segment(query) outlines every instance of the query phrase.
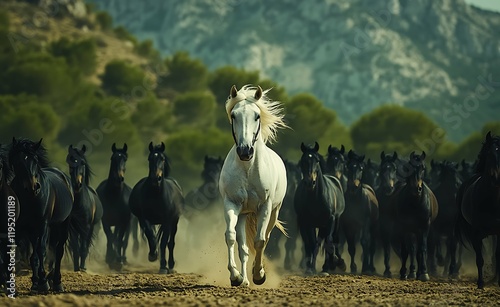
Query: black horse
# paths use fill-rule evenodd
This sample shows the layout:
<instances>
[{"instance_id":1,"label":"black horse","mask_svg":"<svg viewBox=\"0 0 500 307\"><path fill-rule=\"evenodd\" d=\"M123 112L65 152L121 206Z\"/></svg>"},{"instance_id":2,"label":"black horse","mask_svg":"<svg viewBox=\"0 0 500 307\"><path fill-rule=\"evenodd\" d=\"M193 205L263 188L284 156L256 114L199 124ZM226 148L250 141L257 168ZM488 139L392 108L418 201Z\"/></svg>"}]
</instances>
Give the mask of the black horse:
<instances>
[{"instance_id":1,"label":"black horse","mask_svg":"<svg viewBox=\"0 0 500 307\"><path fill-rule=\"evenodd\" d=\"M134 226L129 205L129 200L132 188L126 184L124 179L126 170L126 164L128 157L126 143L122 149L115 148L117 144L113 143L110 167L108 178L101 182L96 190L103 205L102 227L107 239L106 258L106 262L111 269L121 270L126 262L126 251L128 244L130 228ZM114 230L110 229L114 226Z\"/></svg>"},{"instance_id":2,"label":"black horse","mask_svg":"<svg viewBox=\"0 0 500 307\"><path fill-rule=\"evenodd\" d=\"M364 156L357 155L354 151L350 150L348 154L347 171L347 189L344 194L345 198L345 209L340 220L344 235L345 235L351 260L350 268L352 273L357 273L357 266L355 262L356 244L360 242L363 250L362 273L367 274L376 272L373 261L375 250L375 244L377 224L379 215L378 202L373 189L369 185L362 183L361 179L363 175L364 167Z\"/></svg>"},{"instance_id":3,"label":"black horse","mask_svg":"<svg viewBox=\"0 0 500 307\"><path fill-rule=\"evenodd\" d=\"M406 175L406 182L396 191L394 208L395 224L395 234L397 235L400 249L402 266L400 272L400 279L407 279L407 273L406 264L408 256L411 252L413 258L416 254L418 268L416 275L417 278L422 281L429 281L429 275L427 271L427 243L431 222L436 218L438 211L438 203L432 191L423 180L425 169L425 165L424 160L426 156L425 151L420 155L416 155L412 151L407 168L404 172ZM410 266L410 272L412 276L414 268Z\"/></svg>"},{"instance_id":4,"label":"black horse","mask_svg":"<svg viewBox=\"0 0 500 307\"><path fill-rule=\"evenodd\" d=\"M384 265L385 267L384 276L389 278L393 275L390 270L390 266L391 246L394 240L394 233L393 229L394 225L394 218L391 204L395 201L393 200L398 182L397 175L398 154L395 152L391 155L386 155L384 151L382 151L380 157L381 159L379 173L380 183L376 193L379 204L379 240L382 244L384 255Z\"/></svg>"},{"instance_id":5,"label":"black horse","mask_svg":"<svg viewBox=\"0 0 500 307\"><path fill-rule=\"evenodd\" d=\"M95 236L94 231L95 226L100 223L103 214L103 210L101 202L95 190L90 185L92 173L91 169L85 155L86 149L84 144L81 149L74 148L71 144L68 149L66 160L69 167L70 178L74 193L73 213L79 216L84 222L84 229L80 232L70 230L69 239L73 257L74 271L86 271L86 259L88 255L90 247Z\"/></svg>"},{"instance_id":6,"label":"black horse","mask_svg":"<svg viewBox=\"0 0 500 307\"><path fill-rule=\"evenodd\" d=\"M292 270L293 265L296 263L294 255L296 248L296 242L299 236L299 230L297 224L297 216L294 207L294 202L295 192L301 179L301 172L299 166L295 163L285 160L284 160L287 176L287 191L280 210L279 216L279 220L284 222L286 226L288 236L285 243L285 249L284 266L285 270ZM272 259L276 259L280 257L279 242L284 236L282 232L277 229L273 229L266 249L266 255Z\"/></svg>"},{"instance_id":7,"label":"black horse","mask_svg":"<svg viewBox=\"0 0 500 307\"><path fill-rule=\"evenodd\" d=\"M432 189L437 199L439 206L439 213L436 218L431 227L431 231L429 241L429 245L435 245L437 264L445 267L444 275L457 276L458 272L459 266L455 267L453 272L448 272L449 264L451 258L450 251L457 250L458 242L454 234L454 225L456 221L458 213L456 203L456 195L461 184L461 177L458 170L458 164L448 161L444 161L439 164L439 174L433 181L434 188ZM431 252L431 246L429 246L429 270L431 274L436 274L436 265L434 257ZM442 239L446 239L446 256L443 258L441 250L441 243ZM459 263L461 263L461 250L459 250Z\"/></svg>"},{"instance_id":8,"label":"black horse","mask_svg":"<svg viewBox=\"0 0 500 307\"><path fill-rule=\"evenodd\" d=\"M486 236L493 235L497 237L497 242L500 234L500 151L500 137L491 135L489 131L486 136L478 156L478 161L475 172L476 174L464 182L461 186L457 194L458 217L456 227L456 234L462 242L467 242L471 243L476 255L476 263L478 271L478 278L477 282L478 288L482 289L484 285L483 269L484 261L482 253L482 241ZM450 271L453 271L456 264L456 260L452 251L451 256ZM496 264L500 263L500 244L496 245ZM496 265L496 274L498 275L500 270L500 266Z\"/></svg>"},{"instance_id":9,"label":"black horse","mask_svg":"<svg viewBox=\"0 0 500 307\"><path fill-rule=\"evenodd\" d=\"M8 149L0 144L0 222L0 253L0 288L7 289L7 282L10 278L10 274L16 268L9 266L11 257L15 257L15 236L15 232L11 229L9 232L9 226L15 225L16 220L19 216L19 205L17 196L10 186L9 184L13 177L13 173L8 162Z\"/></svg>"},{"instance_id":10,"label":"black horse","mask_svg":"<svg viewBox=\"0 0 500 307\"><path fill-rule=\"evenodd\" d=\"M33 252L30 259L32 271L32 292L45 292L49 290L49 285L44 266L48 240L51 247L55 252L55 267L51 273L53 277L51 287L53 291L63 291L63 286L61 280L60 266L68 236L69 229L82 230L84 225L77 215L72 215L73 202L74 198L70 180L67 175L55 168L50 168L45 148L41 145L42 139L37 143L27 139L16 140L14 137L9 154L9 161L14 170L15 176L11 185L18 197L21 208L16 231L20 238L26 235L31 243Z\"/></svg>"},{"instance_id":11,"label":"black horse","mask_svg":"<svg viewBox=\"0 0 500 307\"><path fill-rule=\"evenodd\" d=\"M159 239L160 242L160 274L172 273L175 262L173 254L178 221L184 204L184 199L181 187L173 178L169 177L170 173L170 165L165 152L165 146L163 143L154 147L152 141L149 145L149 175L138 182L134 187L130 196L130 207L133 214L138 218L140 225L146 236L149 246L148 260L152 262L156 260L158 256L157 247ZM152 225L161 225L156 238L154 232ZM166 248L168 242L169 252L168 269L166 259Z\"/></svg>"},{"instance_id":12,"label":"black horse","mask_svg":"<svg viewBox=\"0 0 500 307\"><path fill-rule=\"evenodd\" d=\"M461 167L460 172L461 178L463 182L464 182L473 176L475 172L476 162L470 162L463 160L462 160L460 164Z\"/></svg>"},{"instance_id":13,"label":"black horse","mask_svg":"<svg viewBox=\"0 0 500 307\"><path fill-rule=\"evenodd\" d=\"M379 174L379 166L375 163L370 160L369 158L365 164L362 174L361 182L370 186L373 190L377 190L380 181Z\"/></svg>"},{"instance_id":14,"label":"black horse","mask_svg":"<svg viewBox=\"0 0 500 307\"><path fill-rule=\"evenodd\" d=\"M329 144L326 165L327 173L336 177L341 183L344 192L347 188L347 177L345 176L346 166L345 148L342 144L340 149L330 146Z\"/></svg>"},{"instance_id":15,"label":"black horse","mask_svg":"<svg viewBox=\"0 0 500 307\"><path fill-rule=\"evenodd\" d=\"M340 223L339 219L345 208L345 204L341 182L336 177L328 175L324 175L325 169L325 163L323 157L318 153L319 147L317 141L314 147L305 146L303 143L301 144L302 156L299 163L303 177L296 190L294 202L294 206L297 216L298 226L304 243L306 260L306 274L312 274L316 272L316 258L322 242L325 241L325 260L322 271L326 273L334 270L338 266L345 271L345 264L341 257L338 248ZM316 236L316 228L320 229Z\"/></svg>"},{"instance_id":16,"label":"black horse","mask_svg":"<svg viewBox=\"0 0 500 307\"><path fill-rule=\"evenodd\" d=\"M212 209L216 204L220 204L221 199L218 184L223 163L223 159L220 157L217 158L205 156L204 161L204 168L201 174L203 181L202 185L194 190L190 191L185 198L186 211L187 215L190 215L203 212L203 211Z\"/></svg>"}]
</instances>

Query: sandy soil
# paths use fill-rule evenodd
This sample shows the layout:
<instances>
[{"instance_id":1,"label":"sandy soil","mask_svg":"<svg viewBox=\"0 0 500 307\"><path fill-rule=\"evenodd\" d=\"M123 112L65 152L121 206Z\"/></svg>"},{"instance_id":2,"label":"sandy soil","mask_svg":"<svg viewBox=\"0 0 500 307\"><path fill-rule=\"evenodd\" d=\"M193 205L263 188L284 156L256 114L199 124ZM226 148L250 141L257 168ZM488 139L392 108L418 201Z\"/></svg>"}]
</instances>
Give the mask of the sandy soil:
<instances>
[{"instance_id":1,"label":"sandy soil","mask_svg":"<svg viewBox=\"0 0 500 307\"><path fill-rule=\"evenodd\" d=\"M131 243L128 255L129 264L122 273L113 272L104 263L105 240L101 234L94 246L89 260L87 273L71 272L71 262L66 258L64 263L63 280L66 292L61 294L29 295L30 276L26 275L16 277L18 297L14 300L7 298L0 298L0 306L150 306L154 305L185 306L235 306L239 305L252 306L301 306L305 305L328 306L379 305L383 306L406 305L418 306L429 305L447 306L452 305L472 305L483 306L500 305L500 286L490 282L484 290L476 290L476 276L475 266L470 254L465 254L461 280L433 279L429 282L411 281L345 274L303 277L299 270L293 274L285 273L282 268L282 260L266 261L267 281L263 286L252 285L248 288L235 288L229 286L229 274L227 270L227 258L224 240L224 225L221 211L193 215L190 222L181 218L175 251L177 274L158 275L159 262L147 263L147 249L144 242L137 256L133 256ZM393 276L397 276L400 261L393 256ZM378 270L382 271L382 262L380 254L376 262ZM322 263L321 257L317 263L318 270ZM299 250L295 254L298 259Z\"/></svg>"}]
</instances>

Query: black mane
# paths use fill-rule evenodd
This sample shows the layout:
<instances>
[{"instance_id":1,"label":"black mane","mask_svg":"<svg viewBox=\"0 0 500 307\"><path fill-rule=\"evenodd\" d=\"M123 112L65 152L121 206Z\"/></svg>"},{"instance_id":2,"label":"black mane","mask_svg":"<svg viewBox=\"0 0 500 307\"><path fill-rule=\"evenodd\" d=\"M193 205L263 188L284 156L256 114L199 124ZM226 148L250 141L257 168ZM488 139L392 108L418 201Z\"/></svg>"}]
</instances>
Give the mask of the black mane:
<instances>
[{"instance_id":1,"label":"black mane","mask_svg":"<svg viewBox=\"0 0 500 307\"><path fill-rule=\"evenodd\" d=\"M14 175L14 173L9 163L8 156L10 147L7 145L0 145L0 162L2 165L2 170L3 174L2 179L3 177L5 181L9 183L13 179Z\"/></svg>"},{"instance_id":2,"label":"black mane","mask_svg":"<svg viewBox=\"0 0 500 307\"><path fill-rule=\"evenodd\" d=\"M47 151L41 142L41 139L39 145L37 149L33 148L39 143L36 143L31 140L24 138L20 138L15 140L15 144L13 140L13 142L10 149L8 158L10 163L14 163L21 153L23 153L27 155L36 156L38 160L37 164L41 168L45 168L50 166L50 162L47 156Z\"/></svg>"},{"instance_id":3,"label":"black mane","mask_svg":"<svg viewBox=\"0 0 500 307\"><path fill-rule=\"evenodd\" d=\"M491 136L491 140L486 139L482 144L481 150L480 151L478 155L476 168L475 171L476 174L482 173L485 170L488 152L490 150L491 146L494 143L498 143L500 146L500 136Z\"/></svg>"}]
</instances>

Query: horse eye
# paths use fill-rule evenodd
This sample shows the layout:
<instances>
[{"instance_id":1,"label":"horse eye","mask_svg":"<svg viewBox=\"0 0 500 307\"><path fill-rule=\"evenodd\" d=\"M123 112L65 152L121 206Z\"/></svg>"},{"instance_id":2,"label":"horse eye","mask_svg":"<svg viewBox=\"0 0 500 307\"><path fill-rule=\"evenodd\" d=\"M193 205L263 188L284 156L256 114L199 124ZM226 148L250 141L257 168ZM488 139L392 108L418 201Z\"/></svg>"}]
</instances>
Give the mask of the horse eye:
<instances>
[{"instance_id":1,"label":"horse eye","mask_svg":"<svg viewBox=\"0 0 500 307\"><path fill-rule=\"evenodd\" d=\"M260 114L257 114L256 117L255 121L256 119L256 121L260 119Z\"/></svg>"},{"instance_id":2,"label":"horse eye","mask_svg":"<svg viewBox=\"0 0 500 307\"><path fill-rule=\"evenodd\" d=\"M28 158L27 154L24 158L26 161Z\"/></svg>"},{"instance_id":3,"label":"horse eye","mask_svg":"<svg viewBox=\"0 0 500 307\"><path fill-rule=\"evenodd\" d=\"M235 116L233 112L231 115L231 119L235 120Z\"/></svg>"}]
</instances>

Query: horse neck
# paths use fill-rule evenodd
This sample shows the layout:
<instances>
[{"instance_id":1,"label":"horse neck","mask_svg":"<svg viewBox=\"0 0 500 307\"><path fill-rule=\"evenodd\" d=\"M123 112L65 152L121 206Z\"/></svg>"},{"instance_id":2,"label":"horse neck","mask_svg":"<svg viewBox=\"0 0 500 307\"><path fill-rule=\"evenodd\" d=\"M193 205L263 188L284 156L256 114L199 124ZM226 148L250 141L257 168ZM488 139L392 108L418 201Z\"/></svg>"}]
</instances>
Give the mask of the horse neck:
<instances>
[{"instance_id":1,"label":"horse neck","mask_svg":"<svg viewBox=\"0 0 500 307\"><path fill-rule=\"evenodd\" d=\"M108 178L108 184L109 184L114 187L118 187L120 190L123 186L123 181L120 180L116 169L117 169L116 165L113 164L115 163L112 163L109 171Z\"/></svg>"}]
</instances>

